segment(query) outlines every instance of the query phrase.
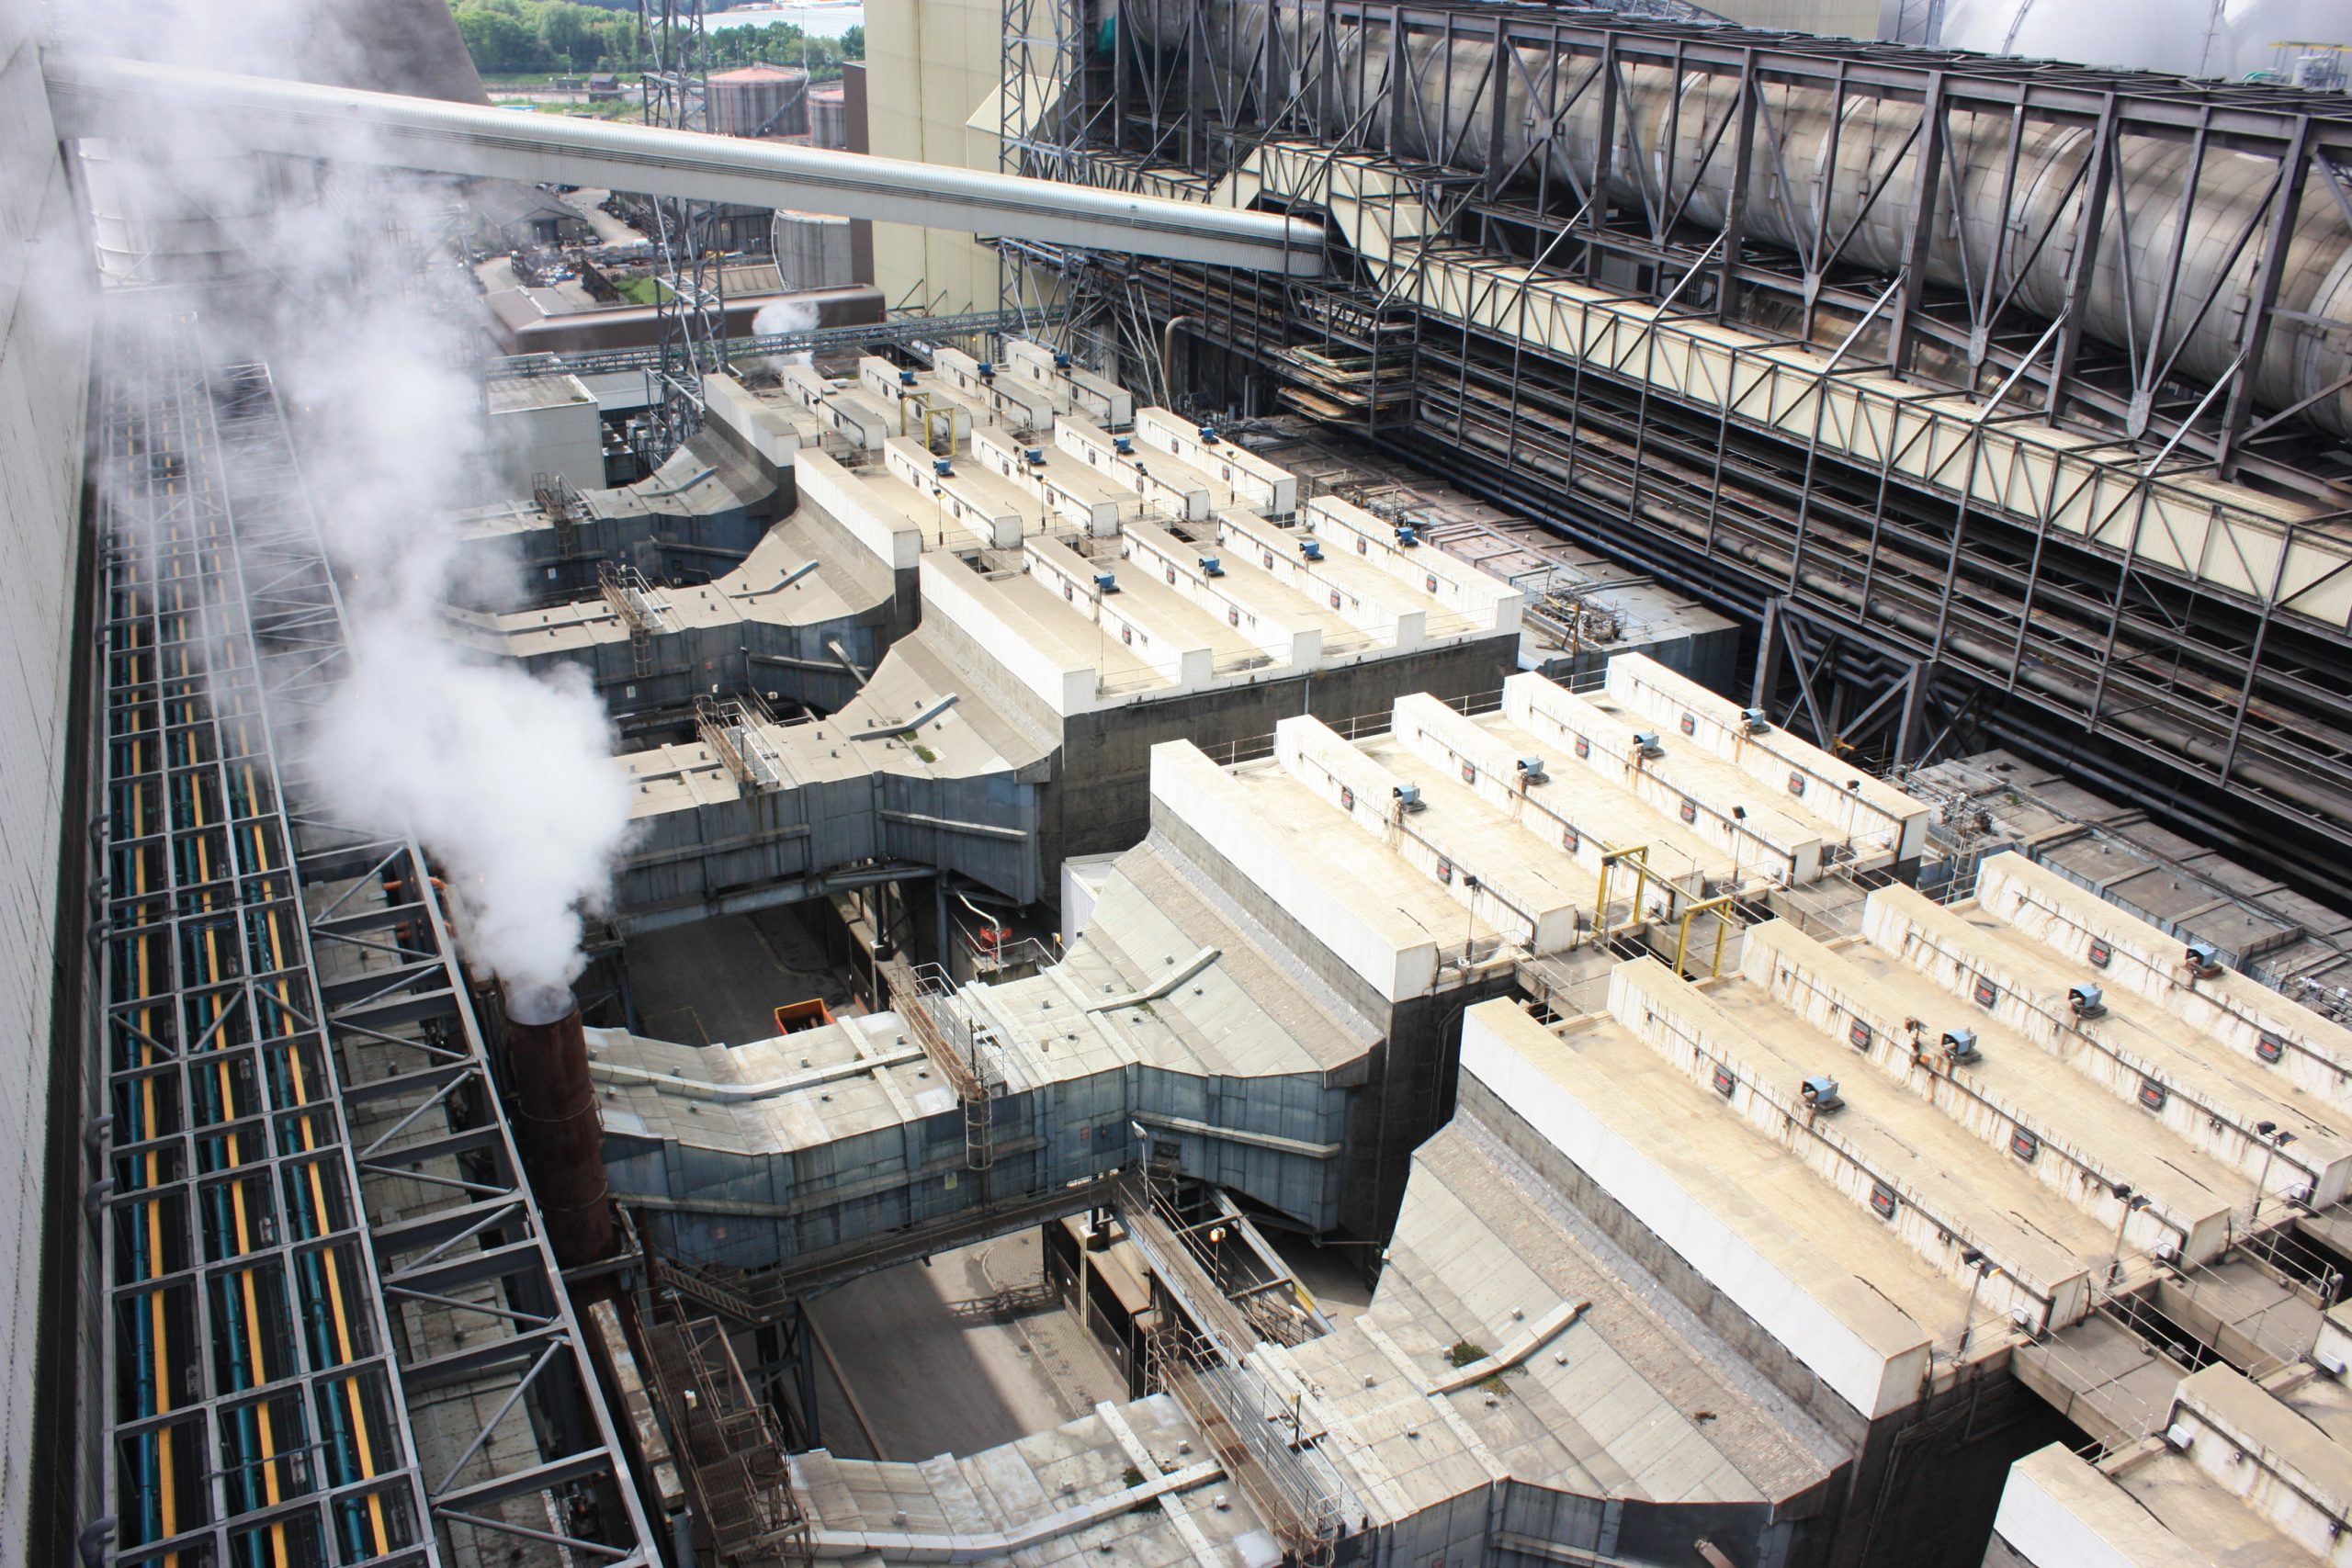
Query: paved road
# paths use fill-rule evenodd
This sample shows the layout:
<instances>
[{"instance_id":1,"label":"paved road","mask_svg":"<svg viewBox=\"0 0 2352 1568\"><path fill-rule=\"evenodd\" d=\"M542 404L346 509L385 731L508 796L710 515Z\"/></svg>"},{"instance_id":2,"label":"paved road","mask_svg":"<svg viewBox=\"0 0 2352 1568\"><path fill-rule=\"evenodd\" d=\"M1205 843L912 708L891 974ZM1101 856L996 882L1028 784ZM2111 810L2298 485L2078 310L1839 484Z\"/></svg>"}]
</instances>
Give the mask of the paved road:
<instances>
[{"instance_id":1,"label":"paved road","mask_svg":"<svg viewBox=\"0 0 2352 1568\"><path fill-rule=\"evenodd\" d=\"M1048 1308L1004 1324L958 1312L957 1306L1038 1279L1041 1249L1033 1230L855 1280L819 1299L811 1308L885 1450L872 1456L831 1380L820 1386L820 1411L825 1446L842 1455L917 1461L944 1453L966 1455L1073 1420L1102 1400L1124 1402L1124 1382L1104 1355L1063 1310Z\"/></svg>"}]
</instances>

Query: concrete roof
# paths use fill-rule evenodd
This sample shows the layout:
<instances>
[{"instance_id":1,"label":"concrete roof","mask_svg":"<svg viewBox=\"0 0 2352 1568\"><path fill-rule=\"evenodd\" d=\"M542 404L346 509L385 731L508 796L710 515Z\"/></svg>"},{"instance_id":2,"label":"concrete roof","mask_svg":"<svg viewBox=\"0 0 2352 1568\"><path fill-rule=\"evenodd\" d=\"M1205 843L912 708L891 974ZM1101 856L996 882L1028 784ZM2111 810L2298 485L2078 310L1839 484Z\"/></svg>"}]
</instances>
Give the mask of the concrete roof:
<instances>
[{"instance_id":1,"label":"concrete roof","mask_svg":"<svg viewBox=\"0 0 2352 1568\"><path fill-rule=\"evenodd\" d=\"M967 1457L943 1456L919 1463L844 1460L822 1449L790 1456L795 1491L808 1514L815 1550L820 1558L854 1557L869 1551L876 1562L964 1561L1019 1562L1025 1568L1109 1562L1129 1568L1272 1568L1283 1550L1232 1480L1213 1461L1210 1445L1169 1395L1156 1394L1125 1405L1100 1404L1088 1417Z\"/></svg>"},{"instance_id":2,"label":"concrete roof","mask_svg":"<svg viewBox=\"0 0 2352 1568\"><path fill-rule=\"evenodd\" d=\"M1504 1476L1589 1495L1664 1501L1787 1502L1818 1487L1847 1455L1826 1431L1747 1371L1744 1360L1678 1304L1624 1283L1641 1271L1567 1218L1552 1194L1479 1123L1462 1118L1418 1149L1400 1216L1371 1307L1335 1334L1286 1349L1268 1346L1256 1354L1278 1385L1304 1384L1314 1417L1332 1434L1323 1447L1377 1518L1401 1518Z\"/></svg>"}]
</instances>

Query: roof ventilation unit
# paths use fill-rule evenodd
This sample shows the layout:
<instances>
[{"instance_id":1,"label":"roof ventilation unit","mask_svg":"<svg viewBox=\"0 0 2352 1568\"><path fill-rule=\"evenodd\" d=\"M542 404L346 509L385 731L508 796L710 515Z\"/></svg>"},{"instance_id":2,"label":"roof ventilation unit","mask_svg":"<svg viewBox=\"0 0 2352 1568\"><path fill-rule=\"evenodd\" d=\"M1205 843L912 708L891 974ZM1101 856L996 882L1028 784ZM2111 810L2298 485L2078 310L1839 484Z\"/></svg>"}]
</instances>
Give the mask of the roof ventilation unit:
<instances>
[{"instance_id":1,"label":"roof ventilation unit","mask_svg":"<svg viewBox=\"0 0 2352 1568\"><path fill-rule=\"evenodd\" d=\"M916 384L916 374L913 370L901 368L898 371L899 384L903 388L914 388Z\"/></svg>"},{"instance_id":2,"label":"roof ventilation unit","mask_svg":"<svg viewBox=\"0 0 2352 1568\"><path fill-rule=\"evenodd\" d=\"M2167 1427L2164 1434L2165 1442L2177 1451L2186 1452L2190 1447L2193 1436L2192 1432L2185 1424L2177 1422Z\"/></svg>"},{"instance_id":3,"label":"roof ventilation unit","mask_svg":"<svg viewBox=\"0 0 2352 1568\"><path fill-rule=\"evenodd\" d=\"M1300 541L1299 548L1304 558L1310 561L1319 561L1322 558L1322 550L1319 541L1312 538Z\"/></svg>"},{"instance_id":4,"label":"roof ventilation unit","mask_svg":"<svg viewBox=\"0 0 2352 1568\"><path fill-rule=\"evenodd\" d=\"M1408 812L1415 812L1423 809L1420 789L1417 784L1401 784L1393 787L1392 793L1400 808Z\"/></svg>"},{"instance_id":5,"label":"roof ventilation unit","mask_svg":"<svg viewBox=\"0 0 2352 1568\"><path fill-rule=\"evenodd\" d=\"M1960 1028L1946 1032L1942 1036L1942 1046L1949 1061L1956 1066L1975 1063L1981 1056L1976 1031L1966 1028Z\"/></svg>"},{"instance_id":6,"label":"roof ventilation unit","mask_svg":"<svg viewBox=\"0 0 2352 1568\"><path fill-rule=\"evenodd\" d=\"M2088 1020L2104 1016L2107 1010L2103 998L2103 988L2097 985L2086 982L2070 986L2068 996L2069 1004L2074 1013L2079 1018Z\"/></svg>"},{"instance_id":7,"label":"roof ventilation unit","mask_svg":"<svg viewBox=\"0 0 2352 1568\"><path fill-rule=\"evenodd\" d=\"M1215 425L1204 424L1198 427L1199 437L1204 445L1216 445L1220 438Z\"/></svg>"},{"instance_id":8,"label":"roof ventilation unit","mask_svg":"<svg viewBox=\"0 0 2352 1568\"><path fill-rule=\"evenodd\" d=\"M2321 1371L2330 1378L2342 1379L2346 1370L2346 1360L2340 1353L2329 1348L2315 1348L2312 1354L2312 1361Z\"/></svg>"},{"instance_id":9,"label":"roof ventilation unit","mask_svg":"<svg viewBox=\"0 0 2352 1568\"><path fill-rule=\"evenodd\" d=\"M1114 451L1121 455L1132 455L1134 450L1132 438L1125 435L1113 436Z\"/></svg>"},{"instance_id":10,"label":"roof ventilation unit","mask_svg":"<svg viewBox=\"0 0 2352 1568\"><path fill-rule=\"evenodd\" d=\"M1633 737L1634 748L1639 756L1645 759L1656 759L1664 756L1664 749L1657 733L1649 731L1636 731Z\"/></svg>"},{"instance_id":11,"label":"roof ventilation unit","mask_svg":"<svg viewBox=\"0 0 2352 1568\"><path fill-rule=\"evenodd\" d=\"M1839 1109L1844 1103L1838 1093L1839 1087L1836 1078L1824 1075L1805 1077L1802 1084L1801 1094L1807 1107L1815 1112L1829 1112Z\"/></svg>"},{"instance_id":12,"label":"roof ventilation unit","mask_svg":"<svg viewBox=\"0 0 2352 1568\"><path fill-rule=\"evenodd\" d=\"M1198 557L1198 563L1204 575L1211 578L1222 577L1224 573L1220 558L1215 555Z\"/></svg>"},{"instance_id":13,"label":"roof ventilation unit","mask_svg":"<svg viewBox=\"0 0 2352 1568\"><path fill-rule=\"evenodd\" d=\"M1525 783L1532 784L1548 782L1548 774L1543 758L1531 756L1518 759L1517 767Z\"/></svg>"},{"instance_id":14,"label":"roof ventilation unit","mask_svg":"<svg viewBox=\"0 0 2352 1568\"><path fill-rule=\"evenodd\" d=\"M2183 962L2196 978L2214 978L2222 973L2222 966L2220 961L2218 949L2211 942L2199 940L2192 940L2187 943Z\"/></svg>"},{"instance_id":15,"label":"roof ventilation unit","mask_svg":"<svg viewBox=\"0 0 2352 1568\"><path fill-rule=\"evenodd\" d=\"M1419 541L1417 528L1412 524L1399 524L1396 529L1396 541L1401 547L1417 547Z\"/></svg>"},{"instance_id":16,"label":"roof ventilation unit","mask_svg":"<svg viewBox=\"0 0 2352 1568\"><path fill-rule=\"evenodd\" d=\"M978 362L978 377L983 381L992 381L995 373L995 369L992 362Z\"/></svg>"},{"instance_id":17,"label":"roof ventilation unit","mask_svg":"<svg viewBox=\"0 0 2352 1568\"><path fill-rule=\"evenodd\" d=\"M1114 573L1106 572L1096 575L1094 581L1098 593L1107 595L1119 592Z\"/></svg>"},{"instance_id":18,"label":"roof ventilation unit","mask_svg":"<svg viewBox=\"0 0 2352 1568\"><path fill-rule=\"evenodd\" d=\"M951 460L944 458L935 458L933 463L934 474L938 478L953 477L953 472Z\"/></svg>"},{"instance_id":19,"label":"roof ventilation unit","mask_svg":"<svg viewBox=\"0 0 2352 1568\"><path fill-rule=\"evenodd\" d=\"M1032 466L1043 466L1046 461L1045 451L1039 447L1030 447L1025 450L1025 461Z\"/></svg>"},{"instance_id":20,"label":"roof ventilation unit","mask_svg":"<svg viewBox=\"0 0 2352 1568\"><path fill-rule=\"evenodd\" d=\"M1065 352L1054 352L1053 362L1056 370L1069 370L1072 365L1071 355Z\"/></svg>"},{"instance_id":21,"label":"roof ventilation unit","mask_svg":"<svg viewBox=\"0 0 2352 1568\"><path fill-rule=\"evenodd\" d=\"M1740 716L1746 731L1750 734L1760 734L1768 732L1771 727L1768 716L1761 707L1746 707L1741 710Z\"/></svg>"}]
</instances>

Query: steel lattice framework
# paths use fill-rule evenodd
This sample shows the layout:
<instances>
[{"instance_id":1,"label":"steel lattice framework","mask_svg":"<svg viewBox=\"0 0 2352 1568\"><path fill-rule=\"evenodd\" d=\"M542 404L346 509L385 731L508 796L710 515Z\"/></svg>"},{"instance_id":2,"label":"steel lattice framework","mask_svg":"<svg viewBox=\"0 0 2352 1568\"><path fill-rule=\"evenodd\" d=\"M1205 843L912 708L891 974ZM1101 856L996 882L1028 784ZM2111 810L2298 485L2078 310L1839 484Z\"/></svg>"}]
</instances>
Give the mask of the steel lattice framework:
<instances>
[{"instance_id":1,"label":"steel lattice framework","mask_svg":"<svg viewBox=\"0 0 2352 1568\"><path fill-rule=\"evenodd\" d=\"M649 400L654 408L640 455L650 467L656 467L700 429L704 415L703 376L720 372L727 363L723 268L712 204L658 196L649 201L655 220L657 365L649 370ZM707 132L707 49L702 0L639 0L643 72L640 82L645 124L666 129Z\"/></svg>"},{"instance_id":2,"label":"steel lattice framework","mask_svg":"<svg viewBox=\"0 0 2352 1568\"><path fill-rule=\"evenodd\" d=\"M192 317L115 322L100 416L109 537L98 575L103 668L96 976L94 1160L101 1171L88 1196L105 1291L102 1427L110 1461L108 1561L141 1564L479 1562L526 1550L536 1560L650 1563L650 1537L513 1145L434 880L417 843L339 821L293 763L304 728L339 695L351 659L339 598L267 367L209 364Z\"/></svg>"},{"instance_id":3,"label":"steel lattice framework","mask_svg":"<svg viewBox=\"0 0 2352 1568\"><path fill-rule=\"evenodd\" d=\"M1515 6L1260 0L1127 9L1109 87L1110 130L1061 157L1102 182L1322 215L1334 242L1331 281L1308 285L1148 261L1098 264L1088 285L1114 302L1139 297L1153 327L1187 316L1205 373L1363 427L1507 503L1766 628L1757 693L1831 743L1906 763L1965 724L2257 854L2288 840L2352 847L2352 108L2341 96ZM2352 876L2294 856L2302 876L2352 887Z\"/></svg>"}]
</instances>

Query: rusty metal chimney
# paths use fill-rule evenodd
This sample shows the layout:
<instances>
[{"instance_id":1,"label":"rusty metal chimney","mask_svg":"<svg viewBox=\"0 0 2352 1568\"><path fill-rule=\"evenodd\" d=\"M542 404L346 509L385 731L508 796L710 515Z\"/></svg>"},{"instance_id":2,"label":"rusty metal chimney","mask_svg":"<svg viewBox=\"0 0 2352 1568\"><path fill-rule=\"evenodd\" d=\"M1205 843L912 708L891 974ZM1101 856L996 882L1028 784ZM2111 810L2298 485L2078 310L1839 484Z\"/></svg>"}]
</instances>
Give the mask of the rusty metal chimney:
<instances>
[{"instance_id":1,"label":"rusty metal chimney","mask_svg":"<svg viewBox=\"0 0 2352 1568\"><path fill-rule=\"evenodd\" d=\"M506 1000L508 1057L516 1109L514 1129L527 1179L544 1214L548 1235L560 1265L568 1268L605 1257L613 1249L614 1236L601 1145L601 1125L578 1006L567 988L537 987L510 993Z\"/></svg>"}]
</instances>

